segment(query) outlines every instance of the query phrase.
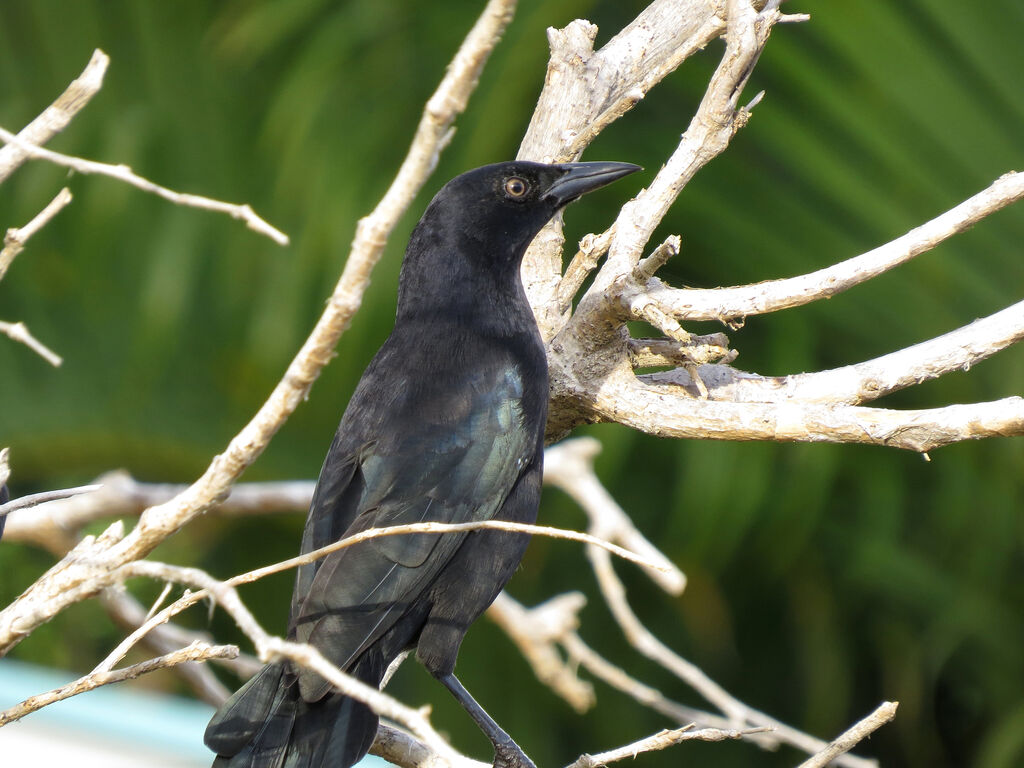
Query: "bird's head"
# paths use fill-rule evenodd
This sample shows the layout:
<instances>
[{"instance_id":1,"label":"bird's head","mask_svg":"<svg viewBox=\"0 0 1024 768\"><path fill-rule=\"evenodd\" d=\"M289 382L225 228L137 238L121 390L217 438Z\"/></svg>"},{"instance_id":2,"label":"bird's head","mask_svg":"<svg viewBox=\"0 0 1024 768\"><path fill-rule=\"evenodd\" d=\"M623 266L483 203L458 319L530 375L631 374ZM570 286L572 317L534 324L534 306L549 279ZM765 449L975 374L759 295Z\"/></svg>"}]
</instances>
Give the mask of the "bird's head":
<instances>
[{"instance_id":1,"label":"bird's head","mask_svg":"<svg viewBox=\"0 0 1024 768\"><path fill-rule=\"evenodd\" d=\"M565 206L585 194L641 169L638 165L618 162L590 162L546 164L523 161L513 161L484 166L459 175L446 184L432 200L412 235L403 265L399 303L415 302L413 284L418 290L432 293L429 285L448 286L470 280L487 279L512 291L518 291L518 269L526 248L547 222Z\"/></svg>"},{"instance_id":2,"label":"bird's head","mask_svg":"<svg viewBox=\"0 0 1024 768\"><path fill-rule=\"evenodd\" d=\"M442 216L489 238L502 239L516 251L524 250L544 225L563 207L585 194L641 169L638 165L618 162L590 162L547 164L522 161L513 161L484 166L464 173L450 181L436 196L430 207Z\"/></svg>"}]
</instances>

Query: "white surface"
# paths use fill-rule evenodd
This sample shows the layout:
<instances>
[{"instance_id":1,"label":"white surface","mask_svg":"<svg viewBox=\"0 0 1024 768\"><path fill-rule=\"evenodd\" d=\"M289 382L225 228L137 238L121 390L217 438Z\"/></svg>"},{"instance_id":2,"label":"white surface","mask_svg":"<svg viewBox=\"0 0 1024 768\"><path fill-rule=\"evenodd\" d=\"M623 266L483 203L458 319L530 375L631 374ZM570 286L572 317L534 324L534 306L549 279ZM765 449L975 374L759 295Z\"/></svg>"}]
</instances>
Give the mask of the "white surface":
<instances>
[{"instance_id":1,"label":"white surface","mask_svg":"<svg viewBox=\"0 0 1024 768\"><path fill-rule=\"evenodd\" d=\"M189 768L208 767L213 759L200 760L195 755L178 757L161 750L147 749L140 745L123 743L70 728L59 728L35 725L27 719L0 728L0 761L5 765L32 768L68 767L83 768Z\"/></svg>"}]
</instances>

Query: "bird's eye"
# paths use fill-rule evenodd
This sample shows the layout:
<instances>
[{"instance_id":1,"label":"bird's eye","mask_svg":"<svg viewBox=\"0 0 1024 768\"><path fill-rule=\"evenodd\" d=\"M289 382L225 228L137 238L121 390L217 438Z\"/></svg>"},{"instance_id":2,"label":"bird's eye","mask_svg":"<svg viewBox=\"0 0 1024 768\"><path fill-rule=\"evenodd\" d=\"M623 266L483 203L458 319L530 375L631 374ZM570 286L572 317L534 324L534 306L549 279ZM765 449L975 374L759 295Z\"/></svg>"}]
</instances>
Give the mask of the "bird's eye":
<instances>
[{"instance_id":1,"label":"bird's eye","mask_svg":"<svg viewBox=\"0 0 1024 768\"><path fill-rule=\"evenodd\" d=\"M528 187L526 181L519 177L511 177L505 180L504 187L505 193L512 198L521 198L526 194Z\"/></svg>"}]
</instances>

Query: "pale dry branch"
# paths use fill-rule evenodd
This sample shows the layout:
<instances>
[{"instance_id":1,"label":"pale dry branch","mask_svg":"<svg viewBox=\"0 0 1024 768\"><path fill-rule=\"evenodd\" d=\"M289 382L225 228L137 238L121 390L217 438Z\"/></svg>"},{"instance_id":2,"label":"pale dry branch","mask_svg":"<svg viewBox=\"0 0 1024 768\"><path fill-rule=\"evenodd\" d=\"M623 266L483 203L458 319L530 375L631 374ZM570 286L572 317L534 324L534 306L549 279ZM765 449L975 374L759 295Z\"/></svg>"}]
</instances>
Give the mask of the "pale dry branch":
<instances>
[{"instance_id":1,"label":"pale dry branch","mask_svg":"<svg viewBox=\"0 0 1024 768\"><path fill-rule=\"evenodd\" d=\"M762 744L769 740L790 745L812 755L826 747L827 743L783 723L743 703L730 694L695 665L678 655L650 632L635 615L626 597L625 588L615 573L610 559L605 551L588 547L587 554L597 578L600 590L616 621L632 647L673 674L692 688L726 716L730 724L736 727L769 727L771 732L761 732L759 738ZM836 758L836 763L851 768L877 768L877 762L844 753Z\"/></svg>"},{"instance_id":2,"label":"pale dry branch","mask_svg":"<svg viewBox=\"0 0 1024 768\"><path fill-rule=\"evenodd\" d=\"M892 447L923 453L957 442L994 437L1005 437L1024 434L1024 398L1008 397L999 400L926 409L899 410L795 400L772 403L698 400L671 385L652 386L642 383L630 375L614 377L594 398L593 406L613 421L662 437L702 439L755 440L787 442L840 442Z\"/></svg>"},{"instance_id":3,"label":"pale dry branch","mask_svg":"<svg viewBox=\"0 0 1024 768\"><path fill-rule=\"evenodd\" d=\"M593 469L593 461L602 448L600 442L593 437L582 437L564 441L547 449L545 453L545 481L563 490L575 500L588 516L590 523L589 532L603 540L618 543L655 564L655 568L645 569L645 573L669 594L678 595L683 592L686 582L685 575L662 553L641 534L625 512L603 486Z\"/></svg>"},{"instance_id":4,"label":"pale dry branch","mask_svg":"<svg viewBox=\"0 0 1024 768\"><path fill-rule=\"evenodd\" d=\"M0 253L0 280L2 280L14 259L24 248L28 240L72 201L72 195L66 186L55 197L52 201L29 222L21 228L11 228L7 230L4 239L3 249Z\"/></svg>"},{"instance_id":5,"label":"pale dry branch","mask_svg":"<svg viewBox=\"0 0 1024 768\"><path fill-rule=\"evenodd\" d=\"M134 597L121 587L116 586L106 589L100 596L100 602L110 618L119 626L128 631L132 631L147 619L147 611ZM199 698L214 706L219 706L231 693L206 664L187 663L175 667L174 671L183 678L186 683ZM166 654L197 641L213 643L209 634L185 629L169 623L154 628L143 638L142 644L154 654ZM248 655L240 653L232 658L213 659L216 663L229 669L247 679L262 666Z\"/></svg>"},{"instance_id":6,"label":"pale dry branch","mask_svg":"<svg viewBox=\"0 0 1024 768\"><path fill-rule=\"evenodd\" d=\"M711 728L695 729L691 724L681 728L670 730L663 730L651 736L609 751L593 755L585 754L566 768L596 768L627 759L634 759L641 753L661 750L688 741L695 740L715 742L727 740L743 739L753 735L764 733L768 729L761 727L742 729L730 729L726 730Z\"/></svg>"},{"instance_id":7,"label":"pale dry branch","mask_svg":"<svg viewBox=\"0 0 1024 768\"><path fill-rule=\"evenodd\" d=\"M578 19L562 29L549 29L548 38L551 51L545 83L517 158L544 162L562 162L577 159L592 138L636 104L646 93L690 56L725 32L725 0L656 0L597 52L593 47L598 28L589 22ZM558 218L543 230L528 250L523 265L524 284L544 339L551 339L565 323L572 283L562 284L562 227Z\"/></svg>"},{"instance_id":8,"label":"pale dry branch","mask_svg":"<svg viewBox=\"0 0 1024 768\"><path fill-rule=\"evenodd\" d=\"M759 13L749 0L729 0L725 3L727 33L725 50L705 94L680 143L649 186L624 206L616 220L606 259L571 318L536 304L548 299L538 291L531 295L536 313L551 340L549 360L552 394L547 438L558 439L580 422L607 415L594 408L593 396L616 371L632 378L625 323L633 315L654 322L678 342L685 343L690 339L674 318L646 296L626 297L623 290L631 286L639 290L646 274L664 262L664 250L638 270L643 249L660 220L694 174L727 147L734 134L748 122L750 112L739 107L739 98L772 28L781 15L771 2ZM695 367L697 363L688 348L682 353L692 361L687 365L695 381L699 381ZM530 261L525 265L545 275L544 266ZM669 240L665 247L670 250L675 241Z\"/></svg>"},{"instance_id":9,"label":"pale dry branch","mask_svg":"<svg viewBox=\"0 0 1024 768\"><path fill-rule=\"evenodd\" d=\"M283 246L290 244L288 236L257 215L248 204L232 204L193 194L177 192L137 175L131 168L123 164L114 165L61 154L35 145L0 127L0 139L15 147L26 156L46 161L85 175L98 175L109 177L165 199L173 204L226 214L245 223L247 227Z\"/></svg>"},{"instance_id":10,"label":"pale dry branch","mask_svg":"<svg viewBox=\"0 0 1024 768\"><path fill-rule=\"evenodd\" d=\"M968 229L986 217L1024 198L1024 172L1011 172L1000 177L985 189L924 224L913 229L897 239L840 263L797 277L769 281L747 286L707 289L681 289L669 288L655 278L647 287L651 298L680 320L727 320L786 309L830 297L873 278L930 250L951 237Z\"/></svg>"},{"instance_id":11,"label":"pale dry branch","mask_svg":"<svg viewBox=\"0 0 1024 768\"><path fill-rule=\"evenodd\" d=\"M596 702L593 686L579 678L574 668L563 660L557 650L556 644L578 627L578 611L584 606L586 600L582 593L574 592L558 595L539 605L528 609L505 593L501 592L486 613L512 640L529 664L540 682L547 686L564 700L578 713L587 712Z\"/></svg>"},{"instance_id":12,"label":"pale dry branch","mask_svg":"<svg viewBox=\"0 0 1024 768\"><path fill-rule=\"evenodd\" d=\"M498 520L484 520L461 523L425 522L367 529L323 547L257 571L252 571L253 579L320 559L326 555L371 539L389 536L428 533L438 534L459 533L481 530L497 530L535 535L584 543L591 547L595 547L654 572L670 574L678 570L670 563L657 561L664 557L655 551L655 557L638 554L595 535L555 527Z\"/></svg>"},{"instance_id":13,"label":"pale dry branch","mask_svg":"<svg viewBox=\"0 0 1024 768\"><path fill-rule=\"evenodd\" d=\"M467 532L477 530L504 530L576 541L623 558L645 567L660 570L661 565L592 535L556 528L503 521L488 520L463 523L449 524L428 522L368 529L325 546L286 560L238 575L218 584L232 590L237 586L254 582L267 576L314 562L338 551L372 539L396 535L431 533L442 534ZM97 672L112 669L124 655L150 631L193 604L216 594L205 590L187 594L171 605L149 617L121 642L96 668ZM148 561L132 561L121 566L110 578L122 580L133 575L160 577ZM96 547L86 538L71 553L81 552L83 557L88 557L87 552ZM171 579L176 572L173 566L160 565ZM109 535L114 538L120 534L117 530Z\"/></svg>"},{"instance_id":14,"label":"pale dry branch","mask_svg":"<svg viewBox=\"0 0 1024 768\"><path fill-rule=\"evenodd\" d=\"M95 481L95 492L12 512L9 518L5 541L37 544L60 556L73 546L77 539L76 533L85 525L105 519L139 515L148 508L168 502L189 488L185 484L140 482L122 469L101 474ZM232 486L227 497L210 510L220 515L241 516L286 512L307 512L316 483L310 479L269 482L242 482ZM564 483L563 458L566 447L550 446L546 450L545 483ZM622 543L626 548L644 552L646 545L628 536ZM568 450L598 451L600 446L585 447L585 442ZM672 567L668 560L661 560L663 566Z\"/></svg>"},{"instance_id":15,"label":"pale dry branch","mask_svg":"<svg viewBox=\"0 0 1024 768\"><path fill-rule=\"evenodd\" d=\"M0 516L5 516L16 511L28 509L47 503L97 491L102 486L93 484L65 489L46 491L16 498L0 506Z\"/></svg>"},{"instance_id":16,"label":"pale dry branch","mask_svg":"<svg viewBox=\"0 0 1024 768\"><path fill-rule=\"evenodd\" d=\"M695 359L713 359L716 355L722 358L720 364L699 366L700 376L704 379L704 371L710 368L716 371L720 369L735 370L725 364L734 360L737 355L736 350L729 350L729 341L725 334L717 333L705 335L690 335L690 345L682 345L673 339L657 338L626 339L626 345L631 367L635 369L669 366L681 366ZM680 386L692 386L692 378L680 379ZM698 394L694 386L694 395Z\"/></svg>"},{"instance_id":17,"label":"pale dry branch","mask_svg":"<svg viewBox=\"0 0 1024 768\"><path fill-rule=\"evenodd\" d=\"M223 645L215 646L197 641L188 646L168 654L117 670L90 673L72 682L51 691L33 696L12 707L0 712L0 727L17 720L31 713L51 704L102 686L135 678L157 670L170 668L181 664L207 661L213 659L234 657L238 652L238 647L231 645Z\"/></svg>"},{"instance_id":18,"label":"pale dry branch","mask_svg":"<svg viewBox=\"0 0 1024 768\"><path fill-rule=\"evenodd\" d=\"M895 716L898 706L898 702L883 702L876 710L846 731L824 749L799 765L799 768L824 768L869 736L876 730L892 720Z\"/></svg>"},{"instance_id":19,"label":"pale dry branch","mask_svg":"<svg viewBox=\"0 0 1024 768\"><path fill-rule=\"evenodd\" d=\"M408 728L431 749L450 762L458 761L460 756L428 722L428 708L414 709L348 675L330 662L314 646L289 641L269 635L262 627L244 604L231 584L217 580L199 569L182 567L148 561L136 561L127 564L119 570L119 578L139 576L191 585L200 589L194 595L212 596L254 644L262 662L269 663L286 659L296 665L312 670L329 682L340 692L368 705L381 716L390 718ZM159 613L166 612L187 600L183 598Z\"/></svg>"},{"instance_id":20,"label":"pale dry branch","mask_svg":"<svg viewBox=\"0 0 1024 768\"><path fill-rule=\"evenodd\" d=\"M1024 434L1024 409L1018 398L913 411L855 407L899 389L971 366L1024 338L1024 302L945 335L873 360L828 371L769 378L730 367L737 354L724 334L695 339L680 322L715 319L738 326L747 315L801 305L846 290L913 258L1024 196L1024 173L1008 173L978 194L893 241L854 258L807 275L736 288L676 290L653 275L679 248L672 238L641 262L644 246L681 189L704 164L725 149L762 94L740 107L740 94L775 23L804 19L781 15L775 2L761 8L748 0L705 4L707 31L726 20L726 49L701 103L675 151L647 188L624 206L615 224L602 235L587 237L562 278L560 241L538 239L524 269L531 300L549 345L552 396L547 436L552 441L565 436L576 425L598 421L617 422L658 436L703 439L852 442L898 447L923 453L959 440ZM594 66L609 63L610 46L592 51L593 25L580 21L550 35L552 50L548 81L524 147L546 146L558 160L557 149L593 136L573 126L588 125L611 104L600 101L614 79L620 100L635 85L647 64L627 55L604 77ZM630 340L626 325L632 319L645 320L665 335L663 339ZM573 296L607 249L606 259L571 317ZM687 3L655 3L660 12L671 7L689 20L706 19ZM634 368L668 365L675 370L636 376ZM579 115L565 116L549 109L551 99L562 99L563 111L579 109ZM603 107L594 112L589 94ZM652 42L667 33L649 32Z\"/></svg>"},{"instance_id":21,"label":"pale dry branch","mask_svg":"<svg viewBox=\"0 0 1024 768\"><path fill-rule=\"evenodd\" d=\"M571 665L579 665L611 687L632 698L639 703L654 710L676 722L683 723L695 722L712 727L724 729L729 728L729 721L723 717L682 705L665 697L660 691L637 680L590 648L577 633L571 632L559 639L567 654L567 662Z\"/></svg>"},{"instance_id":22,"label":"pale dry branch","mask_svg":"<svg viewBox=\"0 0 1024 768\"><path fill-rule=\"evenodd\" d=\"M374 741L370 749L370 754L377 756L400 768L491 768L491 764L463 757L452 763L446 760L410 734L381 722Z\"/></svg>"},{"instance_id":23,"label":"pale dry branch","mask_svg":"<svg viewBox=\"0 0 1024 768\"><path fill-rule=\"evenodd\" d=\"M41 146L55 135L63 130L80 110L85 107L102 86L103 79L110 59L102 50L96 49L84 70L50 106L18 133L18 138L31 145ZM4 181L28 158L28 154L18 146L10 144L0 149L0 184Z\"/></svg>"},{"instance_id":24,"label":"pale dry branch","mask_svg":"<svg viewBox=\"0 0 1024 768\"><path fill-rule=\"evenodd\" d=\"M80 496L12 513L9 517L5 540L36 544L61 556L75 544L77 531L87 524L109 518L139 515L149 507L165 503L187 489L187 484L149 483L137 481L124 471L112 471L104 474L95 480L100 489L87 496ZM278 512L304 512L309 508L315 481L296 480L275 482L240 483L232 487L228 496L214 508L219 515L254 515Z\"/></svg>"},{"instance_id":25,"label":"pale dry branch","mask_svg":"<svg viewBox=\"0 0 1024 768\"><path fill-rule=\"evenodd\" d=\"M599 260L607 251L614 233L614 226L598 236L592 233L584 236L579 243L579 250L570 262L557 287L557 307L559 314L563 315L570 310L573 299L588 276L597 267Z\"/></svg>"},{"instance_id":26,"label":"pale dry branch","mask_svg":"<svg viewBox=\"0 0 1024 768\"><path fill-rule=\"evenodd\" d=\"M731 725L727 719L681 705L664 697L660 692L634 679L591 649L575 631L579 625L578 614L586 602L582 593L572 592L559 595L531 608L526 608L503 591L486 613L513 641L530 665L538 679L581 714L596 704L596 696L591 684L579 678L577 668L582 667L607 684L678 723L696 722L718 728L727 728ZM558 646L565 648L565 659L558 653Z\"/></svg>"},{"instance_id":27,"label":"pale dry branch","mask_svg":"<svg viewBox=\"0 0 1024 768\"><path fill-rule=\"evenodd\" d=\"M830 370L776 377L764 377L723 365L700 366L700 377L708 388L710 399L737 402L779 403L796 401L856 405L955 371L969 371L972 366L1024 339L1024 301L948 333L871 360ZM639 381L654 385L667 384L689 388L692 384L688 374L678 370L639 376Z\"/></svg>"},{"instance_id":28,"label":"pale dry branch","mask_svg":"<svg viewBox=\"0 0 1024 768\"><path fill-rule=\"evenodd\" d=\"M95 595L112 584L111 573L120 566L144 556L165 538L224 498L241 473L257 458L286 419L305 398L323 366L332 358L337 342L358 309L372 269L379 259L389 234L433 168L456 116L463 110L482 67L514 12L515 0L491 0L455 56L437 90L429 100L411 146L395 180L372 214L360 221L346 266L321 318L273 392L254 417L214 460L204 474L176 498L146 510L131 533L115 541L111 536L104 539L105 549L92 542L87 563L68 557L57 564L0 613L0 655L4 654L35 628L74 603Z\"/></svg>"},{"instance_id":29,"label":"pale dry branch","mask_svg":"<svg viewBox=\"0 0 1024 768\"><path fill-rule=\"evenodd\" d=\"M0 332L15 341L25 345L55 367L59 367L63 362L62 358L39 341L34 337L23 322L12 323L0 320Z\"/></svg>"},{"instance_id":30,"label":"pale dry branch","mask_svg":"<svg viewBox=\"0 0 1024 768\"><path fill-rule=\"evenodd\" d=\"M727 148L733 136L749 120L749 112L739 108L739 98L773 27L780 15L770 2L760 14L749 0L727 0L727 26L725 51L694 116L676 148L649 186L623 207L616 221L616 230L605 262L587 296L599 296L622 275L629 274L638 263L644 248L655 228L683 188L700 169Z\"/></svg>"}]
</instances>

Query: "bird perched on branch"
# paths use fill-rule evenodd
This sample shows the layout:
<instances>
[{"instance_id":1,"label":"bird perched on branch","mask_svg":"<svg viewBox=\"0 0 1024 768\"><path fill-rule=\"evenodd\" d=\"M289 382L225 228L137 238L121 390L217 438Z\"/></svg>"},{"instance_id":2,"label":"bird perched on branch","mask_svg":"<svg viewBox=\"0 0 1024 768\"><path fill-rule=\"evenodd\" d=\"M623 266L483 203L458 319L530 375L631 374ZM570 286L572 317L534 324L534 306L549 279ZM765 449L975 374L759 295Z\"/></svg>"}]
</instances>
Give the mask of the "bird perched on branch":
<instances>
[{"instance_id":1,"label":"bird perched on branch","mask_svg":"<svg viewBox=\"0 0 1024 768\"><path fill-rule=\"evenodd\" d=\"M540 495L548 384L545 350L519 276L522 257L536 234L562 207L586 193L640 169L632 164L603 162L556 164L508 162L482 167L459 176L440 189L412 233L401 270L395 328L364 373L345 412L324 463L304 531L301 550L306 553L366 529L428 521L452 523L494 520L534 523ZM469 625L490 605L520 563L529 536L495 529L442 534L422 533L375 538L336 552L298 569L289 622L289 638L315 646L332 664L376 688L392 660L411 647L429 672L450 690L493 743L498 768L533 768L533 763L471 696L454 674L457 653ZM206 728L205 743L218 755L213 766L257 768L347 768L364 756L374 740L379 718L366 705L341 694L316 673L284 661L267 665L223 705Z\"/></svg>"}]
</instances>

